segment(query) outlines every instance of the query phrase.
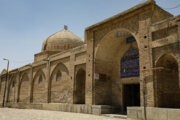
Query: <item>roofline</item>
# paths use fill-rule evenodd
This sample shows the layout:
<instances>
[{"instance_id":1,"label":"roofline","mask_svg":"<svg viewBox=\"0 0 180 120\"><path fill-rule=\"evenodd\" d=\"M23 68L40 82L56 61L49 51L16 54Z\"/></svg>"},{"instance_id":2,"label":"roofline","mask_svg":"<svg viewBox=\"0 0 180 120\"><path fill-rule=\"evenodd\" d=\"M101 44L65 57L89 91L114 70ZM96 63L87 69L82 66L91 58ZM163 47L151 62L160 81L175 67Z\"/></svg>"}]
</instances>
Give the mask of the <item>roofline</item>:
<instances>
[{"instance_id":1,"label":"roofline","mask_svg":"<svg viewBox=\"0 0 180 120\"><path fill-rule=\"evenodd\" d=\"M103 24L109 21L117 18L121 16L123 16L129 13L134 11L135 10L139 9L145 6L153 3L153 4L157 3L153 0L146 0L148 1L139 4L131 8L120 13L113 16L102 21L92 25L86 28L85 27L85 31L86 31L95 27Z\"/></svg>"},{"instance_id":2,"label":"roofline","mask_svg":"<svg viewBox=\"0 0 180 120\"><path fill-rule=\"evenodd\" d=\"M58 31L54 33L48 37L43 41L41 52L42 52L46 51L42 49L44 49L45 44L50 43L48 42L51 37L60 32L67 31L74 35L75 36L81 41L83 42L83 40L78 36L72 32L73 31L63 29L63 30Z\"/></svg>"},{"instance_id":3,"label":"roofline","mask_svg":"<svg viewBox=\"0 0 180 120\"><path fill-rule=\"evenodd\" d=\"M82 44L84 45L81 45L71 49L58 53L57 53L53 55L48 57L49 59L50 57L50 59L58 56L64 53L73 52L71 51L77 50L83 48L87 47L86 46L86 44ZM22 71L20 70L26 67L32 66L32 68L34 64L39 63L45 60L44 58L43 60L41 60L27 64L21 67L10 70L9 71L8 73L11 74L11 72L18 71ZM3 76L4 75L8 72L4 73L2 73L4 74L0 73L0 79L2 75ZM28 68L24 70L30 69ZM44 63L43 63L41 64L46 64Z\"/></svg>"}]
</instances>

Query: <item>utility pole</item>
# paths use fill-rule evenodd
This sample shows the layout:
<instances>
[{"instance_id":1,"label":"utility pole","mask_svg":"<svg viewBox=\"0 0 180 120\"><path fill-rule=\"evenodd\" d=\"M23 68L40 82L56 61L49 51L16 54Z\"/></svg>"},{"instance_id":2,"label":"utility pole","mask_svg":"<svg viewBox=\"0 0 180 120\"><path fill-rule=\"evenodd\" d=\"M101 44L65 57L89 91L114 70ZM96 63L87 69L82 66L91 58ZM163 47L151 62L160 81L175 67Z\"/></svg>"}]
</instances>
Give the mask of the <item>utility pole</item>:
<instances>
[{"instance_id":1,"label":"utility pole","mask_svg":"<svg viewBox=\"0 0 180 120\"><path fill-rule=\"evenodd\" d=\"M9 70L9 60L5 58L2 59L8 61L7 66L6 78L5 85L3 98L3 102L2 106L4 107L5 106L5 102L6 90L8 78Z\"/></svg>"},{"instance_id":2,"label":"utility pole","mask_svg":"<svg viewBox=\"0 0 180 120\"><path fill-rule=\"evenodd\" d=\"M147 115L146 106L147 108L146 103L146 78L143 76L145 76L144 73L146 72L158 70L162 70L166 68L163 67L154 67L156 68L152 68L143 70L142 69L143 77L141 80L143 83L143 95L144 107L143 105L144 109L144 120L147 120Z\"/></svg>"},{"instance_id":3,"label":"utility pole","mask_svg":"<svg viewBox=\"0 0 180 120\"><path fill-rule=\"evenodd\" d=\"M146 86L145 88L146 84L146 81L143 75L143 78L141 80L143 83L143 101L144 107L143 105L144 109L144 120L147 120L146 115L146 96L145 98L146 92Z\"/></svg>"}]
</instances>

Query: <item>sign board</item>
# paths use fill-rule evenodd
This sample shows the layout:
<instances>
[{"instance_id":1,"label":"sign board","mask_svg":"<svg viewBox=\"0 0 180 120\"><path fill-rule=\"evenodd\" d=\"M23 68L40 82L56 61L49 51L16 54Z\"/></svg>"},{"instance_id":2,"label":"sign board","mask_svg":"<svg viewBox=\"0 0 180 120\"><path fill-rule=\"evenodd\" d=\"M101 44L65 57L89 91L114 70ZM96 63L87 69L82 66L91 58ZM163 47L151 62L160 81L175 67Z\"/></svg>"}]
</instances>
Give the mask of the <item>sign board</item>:
<instances>
[{"instance_id":1,"label":"sign board","mask_svg":"<svg viewBox=\"0 0 180 120\"><path fill-rule=\"evenodd\" d=\"M94 74L94 79L99 79L99 74L97 73Z\"/></svg>"}]
</instances>

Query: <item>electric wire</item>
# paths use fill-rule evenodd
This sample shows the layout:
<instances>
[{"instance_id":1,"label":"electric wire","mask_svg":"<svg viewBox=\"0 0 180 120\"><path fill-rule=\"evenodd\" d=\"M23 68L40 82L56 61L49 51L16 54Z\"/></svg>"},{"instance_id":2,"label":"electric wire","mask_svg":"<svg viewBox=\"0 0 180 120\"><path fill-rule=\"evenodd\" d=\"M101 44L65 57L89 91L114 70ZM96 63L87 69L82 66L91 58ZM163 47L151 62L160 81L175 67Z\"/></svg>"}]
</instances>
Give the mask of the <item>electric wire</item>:
<instances>
[{"instance_id":1,"label":"electric wire","mask_svg":"<svg viewBox=\"0 0 180 120\"><path fill-rule=\"evenodd\" d=\"M164 8L162 9L168 10L172 10L177 8L180 7L180 4L176 5L175 7L169 8Z\"/></svg>"},{"instance_id":2,"label":"electric wire","mask_svg":"<svg viewBox=\"0 0 180 120\"><path fill-rule=\"evenodd\" d=\"M14 60L10 62L15 63L21 63L32 62L33 60L21 61L14 61Z\"/></svg>"},{"instance_id":3,"label":"electric wire","mask_svg":"<svg viewBox=\"0 0 180 120\"><path fill-rule=\"evenodd\" d=\"M11 63L23 63L32 62L33 60L31 58L30 60L22 61L15 61L17 60L13 61L15 60L10 60Z\"/></svg>"}]
</instances>

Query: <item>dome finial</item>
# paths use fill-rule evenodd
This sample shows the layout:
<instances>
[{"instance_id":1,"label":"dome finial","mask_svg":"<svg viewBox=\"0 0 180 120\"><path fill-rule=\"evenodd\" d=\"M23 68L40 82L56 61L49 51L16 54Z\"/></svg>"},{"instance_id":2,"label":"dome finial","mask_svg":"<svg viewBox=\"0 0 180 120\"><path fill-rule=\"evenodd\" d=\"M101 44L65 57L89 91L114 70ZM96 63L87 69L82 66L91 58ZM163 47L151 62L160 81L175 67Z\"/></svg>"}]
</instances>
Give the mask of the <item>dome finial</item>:
<instances>
[{"instance_id":1,"label":"dome finial","mask_svg":"<svg viewBox=\"0 0 180 120\"><path fill-rule=\"evenodd\" d=\"M146 0L148 1L155 2L155 0Z\"/></svg>"},{"instance_id":2,"label":"dome finial","mask_svg":"<svg viewBox=\"0 0 180 120\"><path fill-rule=\"evenodd\" d=\"M64 25L64 30L68 30L68 26L66 25Z\"/></svg>"}]
</instances>

